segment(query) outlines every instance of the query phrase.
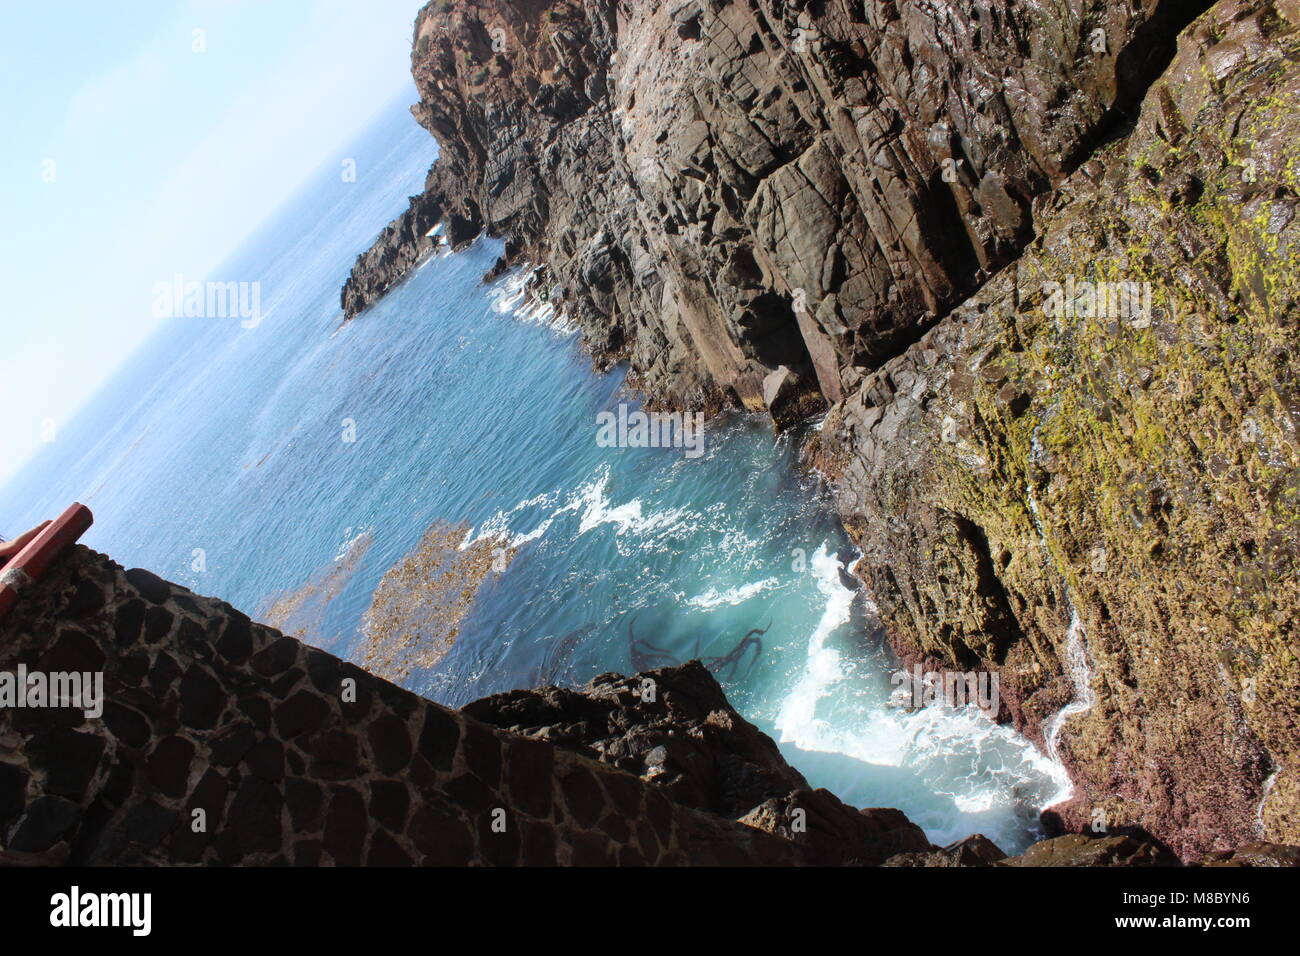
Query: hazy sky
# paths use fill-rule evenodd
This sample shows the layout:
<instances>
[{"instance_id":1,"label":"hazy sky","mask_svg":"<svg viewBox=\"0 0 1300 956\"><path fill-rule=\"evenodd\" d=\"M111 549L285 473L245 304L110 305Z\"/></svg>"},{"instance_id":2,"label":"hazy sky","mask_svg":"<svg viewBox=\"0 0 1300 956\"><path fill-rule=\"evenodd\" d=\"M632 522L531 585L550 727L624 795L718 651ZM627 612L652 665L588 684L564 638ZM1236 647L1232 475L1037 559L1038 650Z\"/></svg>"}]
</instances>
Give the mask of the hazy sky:
<instances>
[{"instance_id":1,"label":"hazy sky","mask_svg":"<svg viewBox=\"0 0 1300 956\"><path fill-rule=\"evenodd\" d=\"M152 313L153 284L180 273L196 280L207 276L323 163L343 161L343 149L380 110L405 91L416 99L409 72L410 35L421 0L137 0L121 3L45 1L0 4L0 295L0 484L36 451L48 422L58 429L160 324Z\"/></svg>"}]
</instances>

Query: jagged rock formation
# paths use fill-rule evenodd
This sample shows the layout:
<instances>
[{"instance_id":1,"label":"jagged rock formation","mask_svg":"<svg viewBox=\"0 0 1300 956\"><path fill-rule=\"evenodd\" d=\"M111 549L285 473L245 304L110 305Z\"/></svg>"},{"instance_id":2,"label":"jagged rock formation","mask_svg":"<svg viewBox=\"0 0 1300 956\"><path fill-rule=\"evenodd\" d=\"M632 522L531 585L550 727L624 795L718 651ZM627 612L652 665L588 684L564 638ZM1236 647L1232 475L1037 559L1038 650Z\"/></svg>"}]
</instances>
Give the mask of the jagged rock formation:
<instances>
[{"instance_id":1,"label":"jagged rock formation","mask_svg":"<svg viewBox=\"0 0 1300 956\"><path fill-rule=\"evenodd\" d=\"M642 678L604 674L581 691L555 687L502 693L465 705L465 714L502 729L544 740L609 764L657 784L679 803L736 819L769 798L808 788L807 781L783 759L772 740L732 710L715 678L697 661L680 666L646 673L650 683L642 687Z\"/></svg>"},{"instance_id":2,"label":"jagged rock formation","mask_svg":"<svg viewBox=\"0 0 1300 956\"><path fill-rule=\"evenodd\" d=\"M487 723L560 746L626 770L657 786L682 805L738 820L757 829L780 834L805 847L825 864L877 865L899 853L933 850L921 831L897 810L879 809L860 811L847 806L826 790L811 790L803 776L783 759L772 740L733 711L713 676L697 660L686 664L630 677L604 674L581 691L552 687L499 694L467 705L463 712Z\"/></svg>"},{"instance_id":3,"label":"jagged rock formation","mask_svg":"<svg viewBox=\"0 0 1300 956\"><path fill-rule=\"evenodd\" d=\"M1143 827L1188 859L1259 836L1300 841L1296 548L1300 519L1300 400L1295 385L1296 94L1300 7L1296 0L977 2L654 0L436 0L417 17L412 65L422 101L413 110L442 146L425 194L354 270L342 297L349 318L393 284L417 256L403 239L439 215L460 244L482 229L507 238L507 257L544 264L539 291L557 298L601 360L625 358L651 400L696 408L736 402L785 423L822 403L832 408L811 456L834 480L844 522L867 556L859 565L903 658L1000 670L1007 716L1066 761L1081 793L1055 815L1067 826ZM1126 282L1149 290L1150 314L1127 311ZM1097 281L1120 290L1092 312Z\"/></svg>"},{"instance_id":4,"label":"jagged rock formation","mask_svg":"<svg viewBox=\"0 0 1300 956\"><path fill-rule=\"evenodd\" d=\"M1031 200L1063 177L1142 92L1198 3L1146 1L1122 6L1077 0L1062 5L842 3L604 0L509 3L434 1L416 19L412 65L421 98L414 115L441 143L427 191L358 264L343 294L345 313L352 317L413 262L426 226L444 212L463 235L470 224L510 238L524 256L547 265L561 303L600 357L628 357L650 394L692 406L720 397L763 409L763 377L784 364L833 403L883 360L897 353L1019 250L1031 235Z\"/></svg>"}]
</instances>

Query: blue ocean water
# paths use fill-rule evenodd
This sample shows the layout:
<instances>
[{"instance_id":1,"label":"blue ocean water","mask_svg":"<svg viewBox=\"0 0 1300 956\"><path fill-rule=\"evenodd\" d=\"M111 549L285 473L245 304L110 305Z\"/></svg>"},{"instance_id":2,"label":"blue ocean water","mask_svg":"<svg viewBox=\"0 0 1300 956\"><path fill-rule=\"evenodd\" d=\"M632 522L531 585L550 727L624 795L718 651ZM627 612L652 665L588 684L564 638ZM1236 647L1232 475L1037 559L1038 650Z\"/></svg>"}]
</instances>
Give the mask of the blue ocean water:
<instances>
[{"instance_id":1,"label":"blue ocean water","mask_svg":"<svg viewBox=\"0 0 1300 956\"><path fill-rule=\"evenodd\" d=\"M1037 811L1069 792L1060 770L1015 734L974 711L934 707L908 712L889 706L891 662L876 633L870 600L841 581L853 552L817 480L796 468L797 436L775 436L763 421L740 414L709 423L703 456L691 459L679 449L599 447L596 414L634 401L621 371L597 376L573 336L521 302L519 274L483 284L501 244L484 238L462 253L434 256L372 310L342 325L337 292L355 257L418 189L437 148L402 108L394 107L354 146L358 181L345 183L331 166L287 205L212 279L260 283L262 321L246 329L237 318L152 319L142 290L141 320L160 324L153 338L35 460L0 492L0 527L12 535L80 499L97 515L85 544L253 612L346 566L319 607L309 640L360 660L363 617L383 574L412 550L434 521L467 526L466 540L509 540L517 551L505 571L487 576L446 657L406 679L409 687L454 707L492 692L544 683L581 684L597 674L695 657L725 657L750 631L762 630L759 644L717 673L735 707L775 738L814 786L826 786L854 806L898 806L940 843L981 831L1012 852L1035 837Z\"/></svg>"}]
</instances>

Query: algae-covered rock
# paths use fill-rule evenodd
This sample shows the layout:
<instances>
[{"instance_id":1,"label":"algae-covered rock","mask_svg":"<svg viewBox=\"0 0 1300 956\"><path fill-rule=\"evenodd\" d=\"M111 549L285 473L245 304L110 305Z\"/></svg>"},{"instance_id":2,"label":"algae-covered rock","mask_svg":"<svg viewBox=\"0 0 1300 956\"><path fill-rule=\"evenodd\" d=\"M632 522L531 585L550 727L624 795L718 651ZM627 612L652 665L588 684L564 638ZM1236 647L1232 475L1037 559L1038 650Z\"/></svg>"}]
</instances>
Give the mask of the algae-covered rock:
<instances>
[{"instance_id":1,"label":"algae-covered rock","mask_svg":"<svg viewBox=\"0 0 1300 956\"><path fill-rule=\"evenodd\" d=\"M1300 608L1300 394L1297 390L1300 255L1300 33L1284 5L1224 0L1185 32L1173 63L1145 98L1135 129L1103 149L1036 210L1038 236L1022 256L831 412L821 436L823 462L837 476L840 508L866 555L859 565L903 654L998 668L1011 717L1069 766L1081 793L1054 815L1067 826L1103 830L1140 825L1186 857L1261 836L1293 842L1300 837L1300 668L1296 622Z\"/></svg>"}]
</instances>

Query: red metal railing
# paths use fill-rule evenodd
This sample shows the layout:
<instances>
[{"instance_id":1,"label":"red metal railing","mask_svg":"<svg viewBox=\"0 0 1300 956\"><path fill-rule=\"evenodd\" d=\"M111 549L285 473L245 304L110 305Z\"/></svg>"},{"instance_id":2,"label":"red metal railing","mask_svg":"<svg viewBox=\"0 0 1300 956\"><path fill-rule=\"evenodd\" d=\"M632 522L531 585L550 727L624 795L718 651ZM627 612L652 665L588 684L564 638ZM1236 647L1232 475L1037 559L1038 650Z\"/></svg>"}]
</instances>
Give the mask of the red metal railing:
<instances>
[{"instance_id":1,"label":"red metal railing","mask_svg":"<svg viewBox=\"0 0 1300 956\"><path fill-rule=\"evenodd\" d=\"M30 541L15 555L0 568L0 619L4 618L17 602L23 590L41 577L55 559L77 540L93 524L93 515L88 507L75 502Z\"/></svg>"}]
</instances>

